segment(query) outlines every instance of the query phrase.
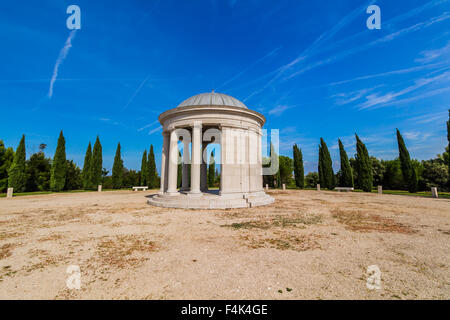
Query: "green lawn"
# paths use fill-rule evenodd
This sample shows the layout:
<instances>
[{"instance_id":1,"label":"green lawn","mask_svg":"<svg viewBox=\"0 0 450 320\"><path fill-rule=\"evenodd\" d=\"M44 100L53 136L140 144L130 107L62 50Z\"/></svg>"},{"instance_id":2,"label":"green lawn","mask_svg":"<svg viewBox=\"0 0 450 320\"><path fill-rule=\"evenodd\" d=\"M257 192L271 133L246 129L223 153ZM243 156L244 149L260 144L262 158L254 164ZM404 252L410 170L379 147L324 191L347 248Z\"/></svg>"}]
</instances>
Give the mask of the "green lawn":
<instances>
[{"instance_id":1,"label":"green lawn","mask_svg":"<svg viewBox=\"0 0 450 320\"><path fill-rule=\"evenodd\" d=\"M431 191L423 191L415 193L409 193L408 191L400 190L383 190L383 194L403 195L408 196L431 197ZM69 191L56 192L48 191L27 192L19 193L14 193L13 197L14 196L39 195L57 193L67 193L90 192L98 192L95 190L71 190ZM450 199L450 192L438 192L440 198L446 198ZM116 191L120 189L103 189L103 191ZM6 193L0 193L0 198L6 197ZM298 190L297 188L287 187L288 190ZM306 188L303 190L317 190L314 188ZM130 191L132 188L123 188L122 190L126 190ZM377 189L373 189L371 193L377 193ZM353 192L364 192L361 190L357 189ZM220 189L216 187L217 188L208 188L211 189ZM327 189L321 189L324 191L328 191ZM339 192L335 190L331 191ZM280 188L276 190L281 190Z\"/></svg>"},{"instance_id":2,"label":"green lawn","mask_svg":"<svg viewBox=\"0 0 450 320\"><path fill-rule=\"evenodd\" d=\"M427 197L431 198L432 196L431 191L422 191L415 193L409 193L408 191L402 190L383 190L383 194L401 195L410 196ZM450 192L442 192L438 191L438 196L441 198L446 198L450 199ZM294 187L287 187L287 189L294 190L298 190L298 188ZM339 192L336 190L328 190L323 188L320 190L325 191L330 191ZM316 188L304 188L304 190L316 190ZM377 189L373 189L371 193L378 193ZM359 189L355 189L354 192L363 192L363 191Z\"/></svg>"},{"instance_id":3,"label":"green lawn","mask_svg":"<svg viewBox=\"0 0 450 320\"><path fill-rule=\"evenodd\" d=\"M49 194L58 193L70 193L89 192L97 192L97 190L71 190L67 191L56 192L50 191L41 191L31 192L15 193L13 194L14 198L16 196L37 195ZM125 190L130 191L133 189L129 188L124 188L120 189L102 189L102 191L112 191ZM0 198L5 197L6 197L6 193L0 193Z\"/></svg>"}]
</instances>

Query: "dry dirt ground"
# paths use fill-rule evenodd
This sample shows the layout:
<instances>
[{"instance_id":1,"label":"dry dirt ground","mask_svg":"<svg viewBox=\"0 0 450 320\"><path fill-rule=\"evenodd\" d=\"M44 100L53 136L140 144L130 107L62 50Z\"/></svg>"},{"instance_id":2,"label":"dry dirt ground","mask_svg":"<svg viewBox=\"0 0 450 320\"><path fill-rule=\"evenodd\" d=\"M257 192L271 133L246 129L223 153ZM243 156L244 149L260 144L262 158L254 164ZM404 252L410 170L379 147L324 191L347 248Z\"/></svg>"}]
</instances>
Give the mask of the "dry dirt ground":
<instances>
[{"instance_id":1,"label":"dry dirt ground","mask_svg":"<svg viewBox=\"0 0 450 320\"><path fill-rule=\"evenodd\" d=\"M146 196L152 192L117 191L31 196L23 196L11 199L0 199L0 299L322 299L450 299L450 200L430 199L404 196L306 191L281 191L269 192L277 200L272 205L257 208L222 210L192 210L159 208L146 205ZM70 264L81 267L81 290L66 288L67 268ZM381 272L381 290L369 290L366 286L369 265L377 265Z\"/></svg>"}]
</instances>

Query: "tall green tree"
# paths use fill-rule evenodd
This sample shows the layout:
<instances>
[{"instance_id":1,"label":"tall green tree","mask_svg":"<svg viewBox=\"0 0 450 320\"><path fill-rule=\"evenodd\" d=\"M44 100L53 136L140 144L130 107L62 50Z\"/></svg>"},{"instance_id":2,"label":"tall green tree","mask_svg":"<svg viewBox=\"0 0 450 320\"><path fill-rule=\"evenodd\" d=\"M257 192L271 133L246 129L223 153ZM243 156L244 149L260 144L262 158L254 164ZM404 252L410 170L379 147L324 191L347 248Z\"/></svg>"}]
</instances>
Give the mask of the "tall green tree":
<instances>
[{"instance_id":1,"label":"tall green tree","mask_svg":"<svg viewBox=\"0 0 450 320\"><path fill-rule=\"evenodd\" d=\"M320 185L330 190L335 189L335 179L332 166L332 162L330 154L327 146L323 138L320 138L319 159L320 163L319 164L319 177L321 180Z\"/></svg>"},{"instance_id":2,"label":"tall green tree","mask_svg":"<svg viewBox=\"0 0 450 320\"><path fill-rule=\"evenodd\" d=\"M86 152L82 172L82 186L84 190L88 190L92 189L91 182L90 173L91 175L90 169L92 158L92 153L91 142L89 142Z\"/></svg>"},{"instance_id":3,"label":"tall green tree","mask_svg":"<svg viewBox=\"0 0 450 320\"><path fill-rule=\"evenodd\" d=\"M148 182L147 179L148 175L147 173L148 169L147 162L148 162L147 157L147 152L145 149L142 158L141 164L140 181L140 185L143 186L148 186Z\"/></svg>"},{"instance_id":4,"label":"tall green tree","mask_svg":"<svg viewBox=\"0 0 450 320\"><path fill-rule=\"evenodd\" d=\"M24 192L26 185L26 162L25 139L25 135L23 135L20 141L19 145L16 150L13 161L10 168L8 172L8 187L14 188L14 192Z\"/></svg>"},{"instance_id":5,"label":"tall green tree","mask_svg":"<svg viewBox=\"0 0 450 320\"><path fill-rule=\"evenodd\" d=\"M294 169L295 183L297 188L303 189L304 187L305 182L304 177L304 169L302 153L301 149L298 148L297 144L295 144L293 148L293 159Z\"/></svg>"},{"instance_id":6,"label":"tall green tree","mask_svg":"<svg viewBox=\"0 0 450 320\"><path fill-rule=\"evenodd\" d=\"M214 153L212 150L210 157L208 171L207 176L208 182L208 186L210 187L214 187L215 179L215 166Z\"/></svg>"},{"instance_id":7,"label":"tall green tree","mask_svg":"<svg viewBox=\"0 0 450 320\"><path fill-rule=\"evenodd\" d=\"M81 177L81 171L79 167L72 161L74 160L67 160L67 168L66 179L65 183L64 190L77 190L81 188L83 183Z\"/></svg>"},{"instance_id":8,"label":"tall green tree","mask_svg":"<svg viewBox=\"0 0 450 320\"><path fill-rule=\"evenodd\" d=\"M398 129L396 129L398 146L399 152L399 156L403 178L407 185L408 190L411 194L417 192L418 188L418 181L416 171L413 166L410 157L409 153L404 142L403 138Z\"/></svg>"},{"instance_id":9,"label":"tall green tree","mask_svg":"<svg viewBox=\"0 0 450 320\"><path fill-rule=\"evenodd\" d=\"M281 187L283 183L287 185L289 185L292 180L293 165L293 161L291 158L284 156L279 156L279 170L277 174L277 187Z\"/></svg>"},{"instance_id":10,"label":"tall green tree","mask_svg":"<svg viewBox=\"0 0 450 320\"><path fill-rule=\"evenodd\" d=\"M148 168L147 173L147 181L149 188L157 188L158 186L158 179L156 167L155 157L154 152L153 145L150 146L150 151L149 151L147 164Z\"/></svg>"},{"instance_id":11,"label":"tall green tree","mask_svg":"<svg viewBox=\"0 0 450 320\"><path fill-rule=\"evenodd\" d=\"M5 192L8 186L8 171L13 161L14 157L14 151L12 147L5 148L3 140L0 140L0 192Z\"/></svg>"},{"instance_id":12,"label":"tall green tree","mask_svg":"<svg viewBox=\"0 0 450 320\"><path fill-rule=\"evenodd\" d=\"M41 151L30 156L29 160L26 161L26 174L27 176L26 191L32 192L35 191L46 191L50 189L51 166L51 159L45 157L44 152Z\"/></svg>"},{"instance_id":13,"label":"tall green tree","mask_svg":"<svg viewBox=\"0 0 450 320\"><path fill-rule=\"evenodd\" d=\"M447 122L447 131L448 147L448 151L449 155L447 159L448 173L448 178L447 189L450 190L450 108L449 111L449 119Z\"/></svg>"},{"instance_id":14,"label":"tall green tree","mask_svg":"<svg viewBox=\"0 0 450 320\"><path fill-rule=\"evenodd\" d=\"M62 130L61 131L58 140L56 149L52 164L50 182L50 189L53 191L60 191L64 189L65 183L67 168L65 146L65 141Z\"/></svg>"},{"instance_id":15,"label":"tall green tree","mask_svg":"<svg viewBox=\"0 0 450 320\"><path fill-rule=\"evenodd\" d=\"M179 189L182 185L182 156L180 151L178 151L178 155L177 176L177 186Z\"/></svg>"},{"instance_id":16,"label":"tall green tree","mask_svg":"<svg viewBox=\"0 0 450 320\"><path fill-rule=\"evenodd\" d=\"M123 161L121 157L121 147L119 142L118 144L114 160L112 171L112 187L115 189L120 189L123 185L123 176L124 170Z\"/></svg>"},{"instance_id":17,"label":"tall green tree","mask_svg":"<svg viewBox=\"0 0 450 320\"><path fill-rule=\"evenodd\" d=\"M373 180L372 165L370 157L366 147L362 141L359 138L357 134L355 134L356 140L356 146L357 154L355 155L356 161L356 165L358 173L358 184L361 189L366 192L371 192L373 184Z\"/></svg>"},{"instance_id":18,"label":"tall green tree","mask_svg":"<svg viewBox=\"0 0 450 320\"><path fill-rule=\"evenodd\" d=\"M354 182L352 170L348 157L343 145L342 140L338 139L340 155L340 158L341 172L339 184L343 187L354 187Z\"/></svg>"},{"instance_id":19,"label":"tall green tree","mask_svg":"<svg viewBox=\"0 0 450 320\"><path fill-rule=\"evenodd\" d=\"M98 185L102 184L102 147L98 136L97 135L96 141L93 148L91 163L90 168L91 189L96 190Z\"/></svg>"}]
</instances>

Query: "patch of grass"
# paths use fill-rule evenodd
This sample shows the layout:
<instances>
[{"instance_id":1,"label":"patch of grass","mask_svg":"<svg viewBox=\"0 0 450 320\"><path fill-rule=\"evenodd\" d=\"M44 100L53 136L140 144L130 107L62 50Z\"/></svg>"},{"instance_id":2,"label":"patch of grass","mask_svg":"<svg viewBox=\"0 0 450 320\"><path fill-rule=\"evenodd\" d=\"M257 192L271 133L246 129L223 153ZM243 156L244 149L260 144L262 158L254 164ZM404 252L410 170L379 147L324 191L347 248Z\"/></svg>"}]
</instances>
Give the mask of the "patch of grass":
<instances>
[{"instance_id":1,"label":"patch of grass","mask_svg":"<svg viewBox=\"0 0 450 320\"><path fill-rule=\"evenodd\" d=\"M221 225L224 227L230 227L236 230L243 229L259 229L266 230L274 227L289 228L303 228L308 225L311 225L321 223L323 219L322 215L316 214L295 214L291 215L278 215L274 217L261 217L260 219L240 222L233 223L229 225Z\"/></svg>"},{"instance_id":2,"label":"patch of grass","mask_svg":"<svg viewBox=\"0 0 450 320\"><path fill-rule=\"evenodd\" d=\"M12 252L12 251L16 246L16 245L9 243L10 244L5 244L1 246L0 247L0 260L8 257L11 256Z\"/></svg>"},{"instance_id":3,"label":"patch of grass","mask_svg":"<svg viewBox=\"0 0 450 320\"><path fill-rule=\"evenodd\" d=\"M121 235L104 240L99 243L97 247L97 253L101 263L107 265L119 268L123 268L131 266L136 266L137 264L146 259L139 259L132 254L136 253L140 253L142 254L156 251L156 246L154 242L147 240L138 238L136 235Z\"/></svg>"},{"instance_id":4,"label":"patch of grass","mask_svg":"<svg viewBox=\"0 0 450 320\"><path fill-rule=\"evenodd\" d=\"M412 234L418 232L409 226L400 223L391 218L383 217L376 214L364 213L357 210L351 210L337 209L337 208L333 210L333 217L337 219L339 223L344 224L346 228L353 231L362 232L383 232L407 234Z\"/></svg>"},{"instance_id":5,"label":"patch of grass","mask_svg":"<svg viewBox=\"0 0 450 320\"><path fill-rule=\"evenodd\" d=\"M242 237L244 240L248 241L250 248L258 249L259 248L272 248L282 250L304 251L321 248L320 244L316 240L321 237L317 235L302 235L276 234L270 238L266 237L262 238L251 238L247 235Z\"/></svg>"},{"instance_id":6,"label":"patch of grass","mask_svg":"<svg viewBox=\"0 0 450 320\"><path fill-rule=\"evenodd\" d=\"M23 235L23 233L13 232L1 232L0 235L0 240L3 240L11 238L18 237Z\"/></svg>"}]
</instances>

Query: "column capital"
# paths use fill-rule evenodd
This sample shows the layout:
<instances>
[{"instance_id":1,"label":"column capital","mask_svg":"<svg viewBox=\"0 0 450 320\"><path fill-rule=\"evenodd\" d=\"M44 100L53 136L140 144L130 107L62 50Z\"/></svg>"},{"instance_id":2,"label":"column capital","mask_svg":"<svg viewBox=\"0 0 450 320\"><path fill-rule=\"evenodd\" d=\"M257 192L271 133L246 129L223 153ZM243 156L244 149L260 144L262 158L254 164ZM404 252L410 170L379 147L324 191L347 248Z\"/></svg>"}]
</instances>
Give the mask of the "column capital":
<instances>
[{"instance_id":1,"label":"column capital","mask_svg":"<svg viewBox=\"0 0 450 320\"><path fill-rule=\"evenodd\" d=\"M192 127L197 128L202 128L203 124L202 126L202 121L195 121L194 120L193 125Z\"/></svg>"}]
</instances>

